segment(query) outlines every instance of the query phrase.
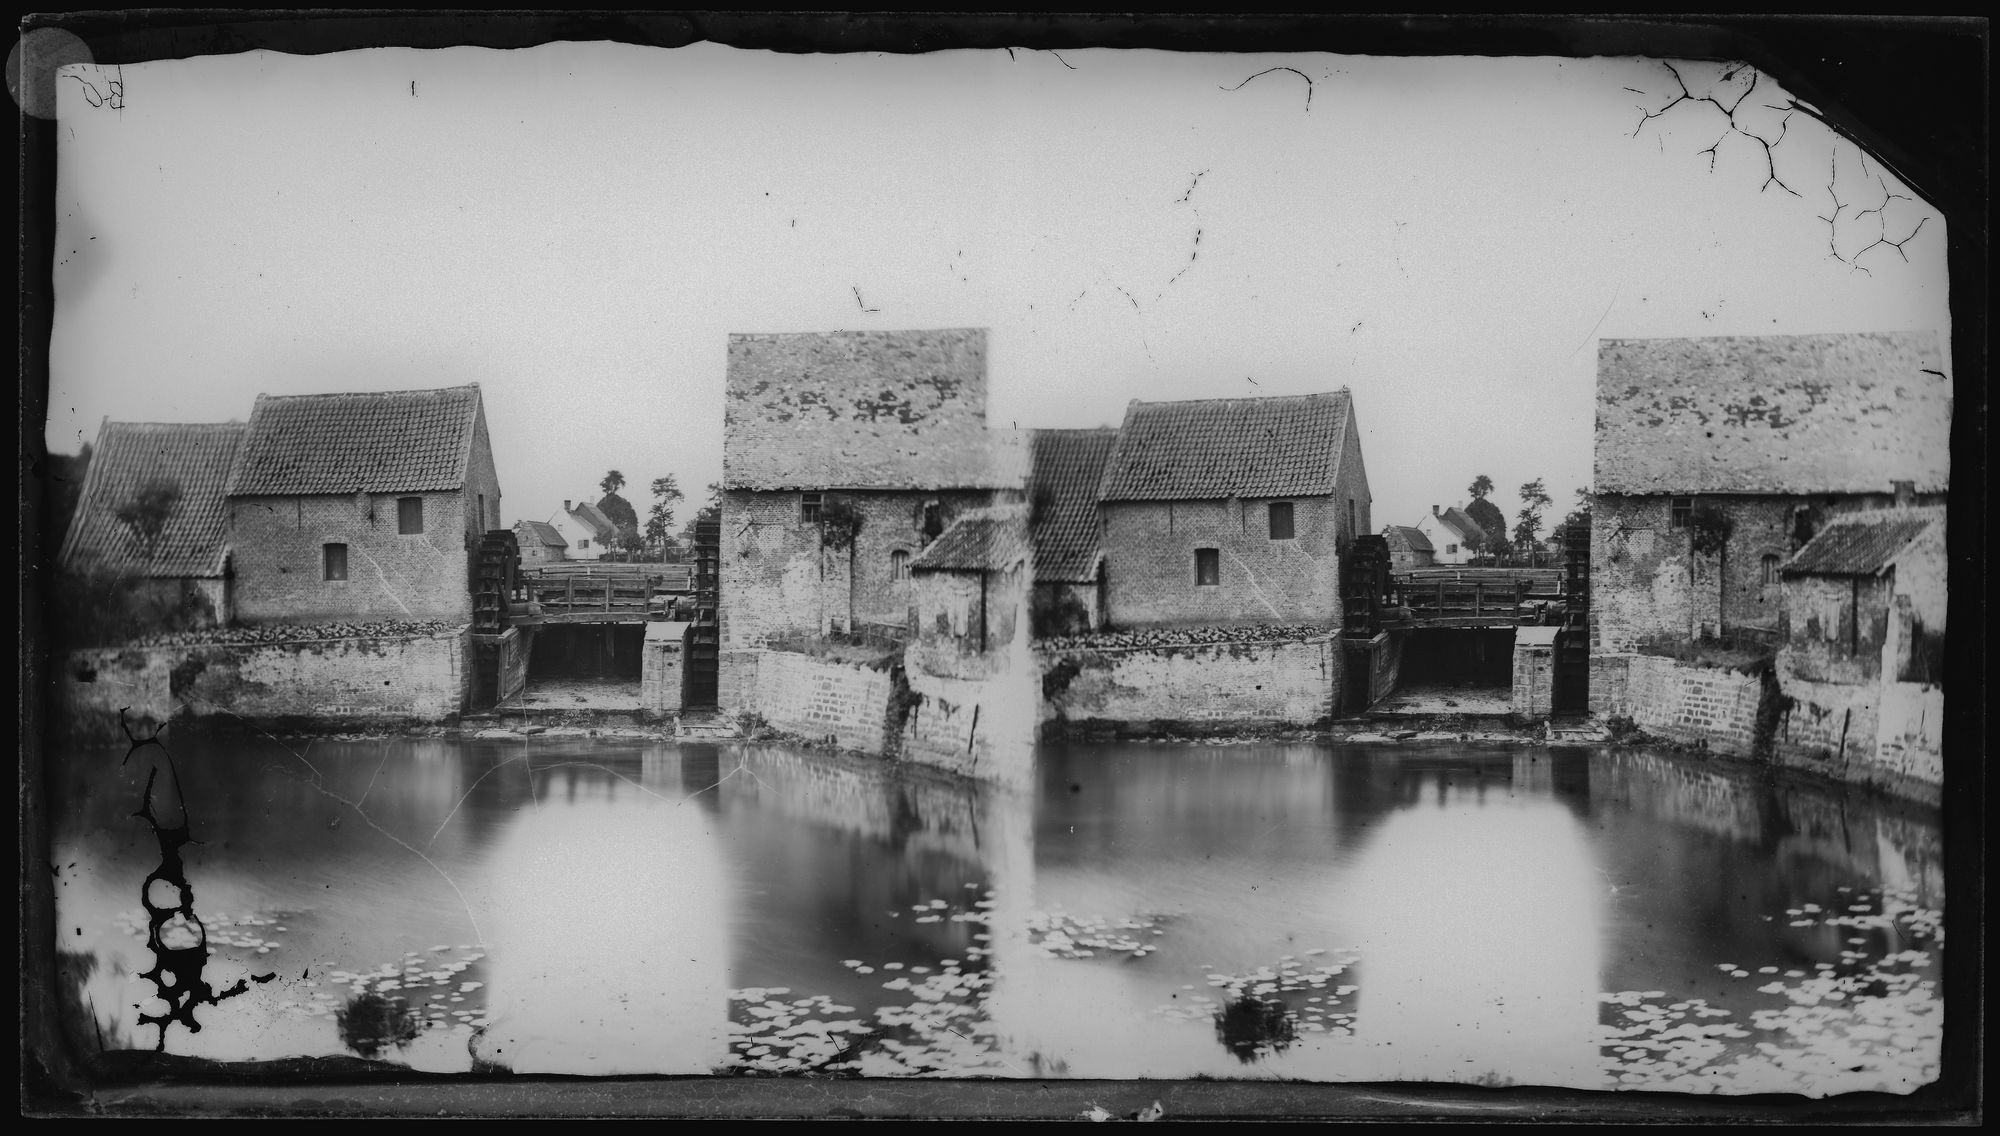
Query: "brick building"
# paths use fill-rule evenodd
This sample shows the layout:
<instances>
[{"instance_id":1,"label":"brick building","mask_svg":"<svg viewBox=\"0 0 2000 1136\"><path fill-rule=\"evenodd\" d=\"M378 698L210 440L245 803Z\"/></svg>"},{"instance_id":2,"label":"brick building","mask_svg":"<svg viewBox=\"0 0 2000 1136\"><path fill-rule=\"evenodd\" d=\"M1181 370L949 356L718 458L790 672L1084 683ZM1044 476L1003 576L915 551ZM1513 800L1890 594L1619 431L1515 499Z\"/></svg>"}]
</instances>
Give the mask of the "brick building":
<instances>
[{"instance_id":1,"label":"brick building","mask_svg":"<svg viewBox=\"0 0 2000 1136\"><path fill-rule=\"evenodd\" d=\"M514 525L522 566L529 567L541 564L558 563L566 559L568 543L555 526L545 522L523 520Z\"/></svg>"},{"instance_id":2,"label":"brick building","mask_svg":"<svg viewBox=\"0 0 2000 1136\"><path fill-rule=\"evenodd\" d=\"M1382 534L1389 548L1392 568L1401 569L1432 566L1437 562L1433 543L1419 527L1390 525L1385 527Z\"/></svg>"},{"instance_id":3,"label":"brick building","mask_svg":"<svg viewBox=\"0 0 2000 1136\"><path fill-rule=\"evenodd\" d=\"M1034 558L1033 631L1036 637L1084 634L1104 627L1104 567L1097 493L1106 463L1118 436L1115 428L1092 429L1035 430L1031 440L1030 526Z\"/></svg>"},{"instance_id":4,"label":"brick building","mask_svg":"<svg viewBox=\"0 0 2000 1136\"><path fill-rule=\"evenodd\" d=\"M231 618L230 561L227 544L225 490L246 429L242 423L200 424L127 423L104 421L79 493L77 508L58 557L65 574L97 573L122 578L124 590L142 592L156 609L176 609L194 625L221 623ZM156 530L133 509L150 496L161 503Z\"/></svg>"},{"instance_id":5,"label":"brick building","mask_svg":"<svg viewBox=\"0 0 2000 1136\"><path fill-rule=\"evenodd\" d=\"M1422 533L1432 546L1434 564L1461 565L1469 562L1486 544L1486 535L1479 525L1462 508L1455 506L1441 509L1434 505L1430 515L1421 518L1415 528Z\"/></svg>"},{"instance_id":6,"label":"brick building","mask_svg":"<svg viewBox=\"0 0 2000 1136\"><path fill-rule=\"evenodd\" d=\"M258 397L227 490L228 536L234 568L235 611L248 622L315 622L333 620L470 620L473 550L486 530L500 527L500 491L478 385L433 390Z\"/></svg>"},{"instance_id":7,"label":"brick building","mask_svg":"<svg viewBox=\"0 0 2000 1136\"><path fill-rule=\"evenodd\" d=\"M1021 506L1002 506L968 512L911 560L912 636L909 665L959 677L977 677L991 668L983 661L1007 654L1025 628L1029 602L1030 541L1027 512Z\"/></svg>"},{"instance_id":8,"label":"brick building","mask_svg":"<svg viewBox=\"0 0 2000 1136\"><path fill-rule=\"evenodd\" d=\"M1948 483L1951 389L1940 344L1931 332L1600 341L1599 348L1591 565L1591 644L1594 677L1599 659L1705 638L1779 640L1784 599L1781 566L1836 515L1897 504L1942 504Z\"/></svg>"},{"instance_id":9,"label":"brick building","mask_svg":"<svg viewBox=\"0 0 2000 1136\"><path fill-rule=\"evenodd\" d=\"M1027 457L1019 432L988 430L986 419L985 332L976 328L927 331L733 334L728 343L722 495L719 617L723 657L719 699L732 706L742 697L732 680L732 654L831 632L866 632L899 640L908 637L911 560L964 512L1000 502L1020 503L1025 495Z\"/></svg>"},{"instance_id":10,"label":"brick building","mask_svg":"<svg viewBox=\"0 0 2000 1136\"><path fill-rule=\"evenodd\" d=\"M1345 389L1312 395L1129 404L1099 486L1107 620L1111 627L1194 625L1309 624L1337 627L1341 621L1339 559L1355 536L1371 532L1370 496L1350 393Z\"/></svg>"},{"instance_id":11,"label":"brick building","mask_svg":"<svg viewBox=\"0 0 2000 1136\"><path fill-rule=\"evenodd\" d=\"M1943 690L1942 648L1945 625L1945 518L1941 507L1916 507L1869 510L1836 516L1783 564L1782 646L1777 655L1778 682L1792 702L1779 745L1797 755L1832 755L1844 761L1851 751L1877 749L1884 701L1902 689L1917 694Z\"/></svg>"}]
</instances>

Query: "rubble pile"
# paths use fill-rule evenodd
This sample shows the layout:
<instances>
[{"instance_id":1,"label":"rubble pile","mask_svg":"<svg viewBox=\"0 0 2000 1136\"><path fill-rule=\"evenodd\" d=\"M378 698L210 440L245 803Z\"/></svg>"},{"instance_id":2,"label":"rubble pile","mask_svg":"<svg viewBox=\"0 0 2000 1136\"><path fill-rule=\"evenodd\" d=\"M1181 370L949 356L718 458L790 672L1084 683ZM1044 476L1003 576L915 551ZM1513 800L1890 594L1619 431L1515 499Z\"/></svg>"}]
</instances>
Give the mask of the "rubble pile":
<instances>
[{"instance_id":1,"label":"rubble pile","mask_svg":"<svg viewBox=\"0 0 2000 1136\"><path fill-rule=\"evenodd\" d=\"M1333 634L1338 629L1313 625L1279 625L1260 624L1250 626L1140 629L1048 638L1036 641L1036 648L1044 650L1100 650L1238 643L1261 643L1299 641Z\"/></svg>"},{"instance_id":2,"label":"rubble pile","mask_svg":"<svg viewBox=\"0 0 2000 1136\"><path fill-rule=\"evenodd\" d=\"M284 624L220 627L151 634L131 641L130 646L145 647L215 645L244 645L304 641L322 641L357 638L392 638L441 634L455 631L461 625L442 620L415 621L336 622L310 625Z\"/></svg>"}]
</instances>

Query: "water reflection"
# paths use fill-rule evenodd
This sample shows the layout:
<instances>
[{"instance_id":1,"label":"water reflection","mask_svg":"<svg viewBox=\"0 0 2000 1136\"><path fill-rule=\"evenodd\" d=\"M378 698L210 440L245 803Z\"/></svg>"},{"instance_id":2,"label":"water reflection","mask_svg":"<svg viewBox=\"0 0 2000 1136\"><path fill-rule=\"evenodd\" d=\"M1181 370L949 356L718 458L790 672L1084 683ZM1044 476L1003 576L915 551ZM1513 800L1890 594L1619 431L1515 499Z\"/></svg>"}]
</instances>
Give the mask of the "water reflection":
<instances>
[{"instance_id":1,"label":"water reflection","mask_svg":"<svg viewBox=\"0 0 2000 1136\"><path fill-rule=\"evenodd\" d=\"M744 1072L1114 1077L1258 1076L1332 1080L1445 1080L1724 1091L1906 1091L1934 1077L1939 1040L1939 835L1934 815L1802 785L1773 785L1668 755L1444 746L1085 745L1045 747L1034 786L1018 793L914 769L771 746L533 739L296 744L215 742L178 750L195 840L185 851L218 987L268 972L277 979L204 1011L202 1032L169 1031L168 1051L235 1060L349 1052L427 1069L591 1074ZM132 819L144 778L109 754L78 753L54 771L69 1026L81 1045L132 1046L149 957L137 888L159 861L148 826Z\"/></svg>"}]
</instances>

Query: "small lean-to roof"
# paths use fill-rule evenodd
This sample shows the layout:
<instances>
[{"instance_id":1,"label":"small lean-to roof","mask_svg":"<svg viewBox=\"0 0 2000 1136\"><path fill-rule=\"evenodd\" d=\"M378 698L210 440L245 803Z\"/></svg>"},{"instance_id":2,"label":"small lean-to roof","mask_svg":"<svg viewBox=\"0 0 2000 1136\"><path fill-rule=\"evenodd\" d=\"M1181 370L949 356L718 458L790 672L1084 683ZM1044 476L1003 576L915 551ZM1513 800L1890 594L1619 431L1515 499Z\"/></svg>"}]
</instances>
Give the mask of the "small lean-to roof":
<instances>
[{"instance_id":1,"label":"small lean-to roof","mask_svg":"<svg viewBox=\"0 0 2000 1136\"><path fill-rule=\"evenodd\" d=\"M1330 495L1334 493L1351 407L1350 393L1345 390L1308 395L1129 403L1100 486L1100 501L1154 501Z\"/></svg>"},{"instance_id":2,"label":"small lean-to roof","mask_svg":"<svg viewBox=\"0 0 2000 1136\"><path fill-rule=\"evenodd\" d=\"M1435 552L1435 548L1427 536L1418 528L1410 526L1391 525L1387 527L1390 533L1401 537L1412 551Z\"/></svg>"},{"instance_id":3,"label":"small lean-to roof","mask_svg":"<svg viewBox=\"0 0 2000 1136\"><path fill-rule=\"evenodd\" d=\"M1911 481L1919 493L1943 492L1949 483L1952 385L1940 339L1930 331L1667 339L1608 339L1599 341L1593 487L1602 494L1772 493L1776 494L1889 493L1896 481Z\"/></svg>"},{"instance_id":4,"label":"small lean-to roof","mask_svg":"<svg viewBox=\"0 0 2000 1136\"><path fill-rule=\"evenodd\" d=\"M1004 571L1022 563L1029 555L1028 513L1025 508L1015 506L989 508L961 516L934 541L911 560L909 566L912 571L956 570L965 571Z\"/></svg>"},{"instance_id":5,"label":"small lean-to roof","mask_svg":"<svg viewBox=\"0 0 2000 1136\"><path fill-rule=\"evenodd\" d=\"M1097 493L1107 460L1117 439L1117 429L1108 428L1039 430L1033 431L1031 469L1032 540L1037 580L1067 583L1089 582L1096 578L1101 552Z\"/></svg>"},{"instance_id":6,"label":"small lean-to roof","mask_svg":"<svg viewBox=\"0 0 2000 1136\"><path fill-rule=\"evenodd\" d=\"M226 487L247 429L243 423L199 424L128 423L105 421L94 447L59 559L66 571L105 570L154 577L220 578L226 553ZM155 483L179 493L151 550L131 527L117 519L116 512Z\"/></svg>"},{"instance_id":7,"label":"small lean-to roof","mask_svg":"<svg viewBox=\"0 0 2000 1136\"><path fill-rule=\"evenodd\" d=\"M560 548L566 548L568 543L554 526L546 522L529 520L521 522L533 539L544 546Z\"/></svg>"},{"instance_id":8,"label":"small lean-to roof","mask_svg":"<svg viewBox=\"0 0 2000 1136\"><path fill-rule=\"evenodd\" d=\"M443 389L257 397L241 457L229 484L228 495L313 495L461 490L465 485L475 438L485 427L477 384Z\"/></svg>"},{"instance_id":9,"label":"small lean-to roof","mask_svg":"<svg viewBox=\"0 0 2000 1136\"><path fill-rule=\"evenodd\" d=\"M1876 576L1892 565L1905 548L1932 526L1944 523L1943 509L1936 507L1874 510L1836 516L1780 567L1786 575Z\"/></svg>"}]
</instances>

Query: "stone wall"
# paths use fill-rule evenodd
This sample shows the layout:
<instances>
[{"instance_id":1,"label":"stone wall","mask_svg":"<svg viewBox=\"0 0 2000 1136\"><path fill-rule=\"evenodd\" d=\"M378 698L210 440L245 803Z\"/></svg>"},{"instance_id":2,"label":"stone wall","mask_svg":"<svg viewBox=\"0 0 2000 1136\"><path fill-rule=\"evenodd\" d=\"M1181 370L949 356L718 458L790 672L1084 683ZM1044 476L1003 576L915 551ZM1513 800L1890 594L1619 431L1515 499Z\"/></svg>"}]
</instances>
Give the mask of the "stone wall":
<instances>
[{"instance_id":1,"label":"stone wall","mask_svg":"<svg viewBox=\"0 0 2000 1136\"><path fill-rule=\"evenodd\" d=\"M648 622L643 646L640 701L643 708L658 713L679 713L683 704L687 638L692 625L684 622L656 622Z\"/></svg>"},{"instance_id":2,"label":"stone wall","mask_svg":"<svg viewBox=\"0 0 2000 1136\"><path fill-rule=\"evenodd\" d=\"M1107 502L1102 506L1106 580L1106 621L1112 628L1316 623L1337 624L1341 616L1338 558L1346 533L1346 501L1308 497L1294 499L1294 538L1270 539L1267 512L1269 499L1167 502ZM1197 584L1195 550L1216 549L1219 581L1213 585ZM1365 500L1356 507L1365 514Z\"/></svg>"},{"instance_id":3,"label":"stone wall","mask_svg":"<svg viewBox=\"0 0 2000 1136\"><path fill-rule=\"evenodd\" d=\"M1032 782L1038 714L1037 681L1033 677L1008 672L981 679L950 677L912 668L906 672L910 695L907 717L902 724L901 754L905 759L971 777L1021 787Z\"/></svg>"},{"instance_id":4,"label":"stone wall","mask_svg":"<svg viewBox=\"0 0 2000 1136\"><path fill-rule=\"evenodd\" d=\"M1344 672L1343 650L1336 636L1286 642L1200 644L1117 649L1101 648L1037 652L1048 719L1072 726L1108 724L1145 730L1187 728L1249 728L1310 725L1330 719Z\"/></svg>"},{"instance_id":5,"label":"stone wall","mask_svg":"<svg viewBox=\"0 0 2000 1136\"><path fill-rule=\"evenodd\" d=\"M1940 786L1943 780L1944 695L1941 687L1922 683L1886 682L1881 687L1881 703L1878 713L1878 730L1874 763L1884 775Z\"/></svg>"},{"instance_id":6,"label":"stone wall","mask_svg":"<svg viewBox=\"0 0 2000 1136\"><path fill-rule=\"evenodd\" d=\"M229 501L235 613L244 622L304 623L392 619L468 621L472 616L469 583L471 524L464 493L455 492L330 496L238 497ZM399 534L398 499L407 495L423 499L424 532L407 535ZM325 581L323 547L329 543L347 544L347 580Z\"/></svg>"},{"instance_id":7,"label":"stone wall","mask_svg":"<svg viewBox=\"0 0 2000 1136\"><path fill-rule=\"evenodd\" d=\"M468 629L441 634L246 644L211 644L75 651L68 656L57 679L55 711L72 735L100 740L119 739L118 709L129 706L128 721L158 724L169 720L248 724L381 725L451 720L464 711L470 692L471 643Z\"/></svg>"},{"instance_id":8,"label":"stone wall","mask_svg":"<svg viewBox=\"0 0 2000 1136\"><path fill-rule=\"evenodd\" d=\"M1645 731L1680 742L1704 742L1712 752L1746 758L1754 755L1757 717L1764 686L1759 676L1718 668L1699 666L1661 657L1630 655L1619 666L1599 665L1610 661L1592 658L1591 699L1593 714L1627 717Z\"/></svg>"},{"instance_id":9,"label":"stone wall","mask_svg":"<svg viewBox=\"0 0 2000 1136\"><path fill-rule=\"evenodd\" d=\"M964 511L995 503L996 490L824 492L821 500L841 499L862 518L852 549L822 549L820 526L803 520L800 492L730 490L723 494L720 620L724 646L734 649L757 649L780 637L849 629L850 622L867 628L906 629L911 601L909 578L895 575L896 553L912 558L926 545L926 506L935 506L938 532Z\"/></svg>"},{"instance_id":10,"label":"stone wall","mask_svg":"<svg viewBox=\"0 0 2000 1136\"><path fill-rule=\"evenodd\" d=\"M1524 627L1516 630L1515 635L1511 705L1514 713L1536 720L1548 718L1553 708L1554 674L1554 652L1557 627Z\"/></svg>"},{"instance_id":11,"label":"stone wall","mask_svg":"<svg viewBox=\"0 0 2000 1136\"><path fill-rule=\"evenodd\" d=\"M873 756L895 756L901 731L891 717L898 707L895 677L891 671L783 651L762 651L755 664L755 700L743 708L760 715L771 727L818 742L830 742L840 748Z\"/></svg>"}]
</instances>

